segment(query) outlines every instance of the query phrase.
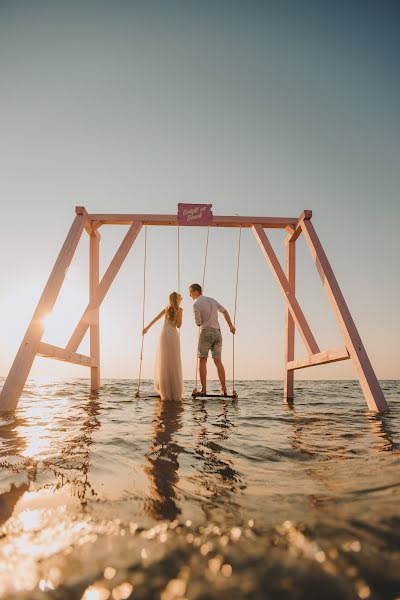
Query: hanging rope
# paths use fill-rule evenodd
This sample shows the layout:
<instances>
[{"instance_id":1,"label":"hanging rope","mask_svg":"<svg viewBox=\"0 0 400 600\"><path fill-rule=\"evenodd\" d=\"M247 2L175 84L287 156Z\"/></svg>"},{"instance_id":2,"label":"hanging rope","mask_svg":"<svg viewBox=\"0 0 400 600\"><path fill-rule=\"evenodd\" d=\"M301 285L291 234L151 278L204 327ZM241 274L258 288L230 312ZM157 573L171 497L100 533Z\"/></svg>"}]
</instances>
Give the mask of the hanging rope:
<instances>
[{"instance_id":1,"label":"hanging rope","mask_svg":"<svg viewBox=\"0 0 400 600\"><path fill-rule=\"evenodd\" d=\"M180 273L180 227L178 223L177 230L177 271L178 289L178 293L181 294ZM179 339L181 336L181 328L179 328Z\"/></svg>"},{"instance_id":2,"label":"hanging rope","mask_svg":"<svg viewBox=\"0 0 400 600\"><path fill-rule=\"evenodd\" d=\"M180 276L180 227L178 224L177 229L177 268L178 274L177 272L178 286L178 291L179 295L181 293Z\"/></svg>"},{"instance_id":3,"label":"hanging rope","mask_svg":"<svg viewBox=\"0 0 400 600\"><path fill-rule=\"evenodd\" d=\"M238 244L237 262L236 281L235 296L234 313L233 324L236 328L237 301L238 293L239 273L240 261L241 245L242 227L240 227L239 237ZM233 334L232 357L232 395L236 395L235 388L235 334Z\"/></svg>"},{"instance_id":4,"label":"hanging rope","mask_svg":"<svg viewBox=\"0 0 400 600\"><path fill-rule=\"evenodd\" d=\"M146 278L147 256L147 225L145 226L144 245L144 253L143 276L143 291L142 314L142 336L141 345L140 360L138 382L138 387L136 395L137 398L140 397L140 392L141 378L143 357L144 341L144 337L143 330L145 326L145 313L146 291Z\"/></svg>"},{"instance_id":5,"label":"hanging rope","mask_svg":"<svg viewBox=\"0 0 400 600\"><path fill-rule=\"evenodd\" d=\"M210 228L208 225L205 249L204 265L203 269L202 288L203 294L204 292L204 288L206 272L207 260L208 254L209 236ZM196 361L196 366L195 389L197 389L198 379L199 358L197 354ZM199 327L198 336L198 341L199 343L200 335L200 329Z\"/></svg>"}]
</instances>

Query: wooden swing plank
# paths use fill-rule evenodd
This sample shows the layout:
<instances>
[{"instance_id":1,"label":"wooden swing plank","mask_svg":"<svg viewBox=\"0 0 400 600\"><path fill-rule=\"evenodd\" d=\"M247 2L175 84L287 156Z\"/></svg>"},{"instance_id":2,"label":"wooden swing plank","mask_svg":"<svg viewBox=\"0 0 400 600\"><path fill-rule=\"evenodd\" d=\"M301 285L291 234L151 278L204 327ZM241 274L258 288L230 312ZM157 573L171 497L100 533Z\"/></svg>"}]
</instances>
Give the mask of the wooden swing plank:
<instances>
[{"instance_id":1,"label":"wooden swing plank","mask_svg":"<svg viewBox=\"0 0 400 600\"><path fill-rule=\"evenodd\" d=\"M304 220L301 225L303 233L316 266L344 339L347 348L356 370L358 378L369 408L379 412L387 410L388 406L368 356L332 269L316 232L310 220Z\"/></svg>"},{"instance_id":2,"label":"wooden swing plank","mask_svg":"<svg viewBox=\"0 0 400 600\"><path fill-rule=\"evenodd\" d=\"M321 352L313 355L307 359L301 360L296 361L296 360L289 361L287 364L287 371L293 371L299 369L345 360L349 359L350 357L346 347L340 347Z\"/></svg>"},{"instance_id":3,"label":"wooden swing plank","mask_svg":"<svg viewBox=\"0 0 400 600\"><path fill-rule=\"evenodd\" d=\"M88 356L73 352L68 352L66 349L49 344L44 342L40 342L37 351L37 355L43 357L50 358L83 366L91 367L95 367L97 363L96 359Z\"/></svg>"},{"instance_id":4,"label":"wooden swing plank","mask_svg":"<svg viewBox=\"0 0 400 600\"><path fill-rule=\"evenodd\" d=\"M73 352L77 350L85 335L88 328L96 318L97 311L109 289L139 233L143 224L135 222L130 227L101 281L88 304L82 316L66 346L67 350Z\"/></svg>"},{"instance_id":5,"label":"wooden swing plank","mask_svg":"<svg viewBox=\"0 0 400 600\"><path fill-rule=\"evenodd\" d=\"M76 215L72 225L61 249L39 301L3 387L0 397L0 410L15 410L30 371L45 329L44 317L52 311L69 267L82 234L85 222L83 215Z\"/></svg>"},{"instance_id":6,"label":"wooden swing plank","mask_svg":"<svg viewBox=\"0 0 400 600\"><path fill-rule=\"evenodd\" d=\"M235 394L236 395L232 395L212 394L203 394L199 393L193 394L192 392L192 398L221 398L236 399L239 397Z\"/></svg>"},{"instance_id":7,"label":"wooden swing plank","mask_svg":"<svg viewBox=\"0 0 400 600\"><path fill-rule=\"evenodd\" d=\"M276 255L270 243L268 238L261 225L256 225L252 228L255 236L272 271L275 276L288 307L310 355L321 352L308 324L307 320L292 290Z\"/></svg>"},{"instance_id":8,"label":"wooden swing plank","mask_svg":"<svg viewBox=\"0 0 400 600\"><path fill-rule=\"evenodd\" d=\"M152 393L146 394L142 392L137 395L134 397L141 399L159 399L160 397L160 395L156 393Z\"/></svg>"},{"instance_id":9,"label":"wooden swing plank","mask_svg":"<svg viewBox=\"0 0 400 600\"><path fill-rule=\"evenodd\" d=\"M141 222L145 225L158 226L156 225L167 226L178 226L178 221L177 214L168 214L164 215L156 214L89 214L91 221L96 223L96 227L103 224L126 225L137 221ZM250 228L255 224L259 224L265 228L274 228L283 229L290 225L295 227L298 221L298 217L279 217L223 216L214 216L212 221L209 227L237 227Z\"/></svg>"}]
</instances>

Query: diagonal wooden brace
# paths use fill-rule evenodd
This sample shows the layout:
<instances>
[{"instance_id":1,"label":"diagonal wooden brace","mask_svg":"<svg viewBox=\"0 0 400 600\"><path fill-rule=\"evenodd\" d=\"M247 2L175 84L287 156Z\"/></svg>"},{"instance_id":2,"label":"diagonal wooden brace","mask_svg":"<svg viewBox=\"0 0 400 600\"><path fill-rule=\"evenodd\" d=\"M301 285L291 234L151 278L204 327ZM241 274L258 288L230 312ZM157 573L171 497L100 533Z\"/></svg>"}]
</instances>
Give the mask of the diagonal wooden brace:
<instances>
[{"instance_id":1,"label":"diagonal wooden brace","mask_svg":"<svg viewBox=\"0 0 400 600\"><path fill-rule=\"evenodd\" d=\"M321 352L312 333L307 321L287 279L276 255L262 226L263 225L254 225L252 228L254 234L277 281L289 309L309 354L313 354Z\"/></svg>"},{"instance_id":2,"label":"diagonal wooden brace","mask_svg":"<svg viewBox=\"0 0 400 600\"><path fill-rule=\"evenodd\" d=\"M303 234L305 238L318 271L342 334L348 351L355 367L363 392L370 410L381 412L387 410L388 406L376 376L351 315L337 281L317 234L310 220L303 220L301 226Z\"/></svg>"},{"instance_id":3,"label":"diagonal wooden brace","mask_svg":"<svg viewBox=\"0 0 400 600\"><path fill-rule=\"evenodd\" d=\"M139 233L143 224L139 222L135 222L130 227L101 281L87 306L66 347L67 352L76 352L85 335L88 328L91 325L94 315L101 304L117 274Z\"/></svg>"},{"instance_id":4,"label":"diagonal wooden brace","mask_svg":"<svg viewBox=\"0 0 400 600\"><path fill-rule=\"evenodd\" d=\"M13 363L2 390L0 397L0 410L15 410L30 371L45 329L44 317L52 311L69 267L82 234L85 223L85 217L79 213L75 218L57 259L34 313Z\"/></svg>"}]
</instances>

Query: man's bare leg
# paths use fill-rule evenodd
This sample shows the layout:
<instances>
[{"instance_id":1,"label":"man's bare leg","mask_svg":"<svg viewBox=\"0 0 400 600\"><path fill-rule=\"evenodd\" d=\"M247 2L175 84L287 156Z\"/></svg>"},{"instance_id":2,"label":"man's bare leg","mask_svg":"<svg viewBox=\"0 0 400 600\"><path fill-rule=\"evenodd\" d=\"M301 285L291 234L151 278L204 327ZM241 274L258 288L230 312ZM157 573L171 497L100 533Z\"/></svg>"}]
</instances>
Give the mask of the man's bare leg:
<instances>
[{"instance_id":1,"label":"man's bare leg","mask_svg":"<svg viewBox=\"0 0 400 600\"><path fill-rule=\"evenodd\" d=\"M201 385L202 385L201 393L206 395L206 391L207 371L207 357L203 358L200 358L199 362L200 362L199 368Z\"/></svg>"},{"instance_id":2,"label":"man's bare leg","mask_svg":"<svg viewBox=\"0 0 400 600\"><path fill-rule=\"evenodd\" d=\"M221 385L221 390L223 395L227 395L226 382L225 369L221 359L214 358L214 362L215 364L217 369L218 375Z\"/></svg>"}]
</instances>

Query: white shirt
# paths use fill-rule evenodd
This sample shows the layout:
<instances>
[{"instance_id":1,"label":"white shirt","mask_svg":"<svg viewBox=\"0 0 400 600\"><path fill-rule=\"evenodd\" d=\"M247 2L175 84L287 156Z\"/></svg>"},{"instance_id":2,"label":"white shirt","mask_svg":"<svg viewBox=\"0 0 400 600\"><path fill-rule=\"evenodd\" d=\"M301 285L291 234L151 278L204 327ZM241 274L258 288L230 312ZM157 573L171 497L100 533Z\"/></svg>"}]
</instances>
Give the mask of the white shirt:
<instances>
[{"instance_id":1,"label":"white shirt","mask_svg":"<svg viewBox=\"0 0 400 600\"><path fill-rule=\"evenodd\" d=\"M218 329L220 328L218 320L218 311L222 313L226 312L226 309L214 299L212 298L201 295L194 303L193 307L196 324L201 327L201 330L209 328Z\"/></svg>"}]
</instances>

